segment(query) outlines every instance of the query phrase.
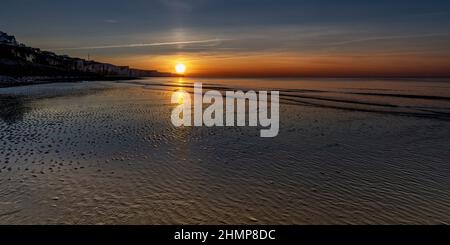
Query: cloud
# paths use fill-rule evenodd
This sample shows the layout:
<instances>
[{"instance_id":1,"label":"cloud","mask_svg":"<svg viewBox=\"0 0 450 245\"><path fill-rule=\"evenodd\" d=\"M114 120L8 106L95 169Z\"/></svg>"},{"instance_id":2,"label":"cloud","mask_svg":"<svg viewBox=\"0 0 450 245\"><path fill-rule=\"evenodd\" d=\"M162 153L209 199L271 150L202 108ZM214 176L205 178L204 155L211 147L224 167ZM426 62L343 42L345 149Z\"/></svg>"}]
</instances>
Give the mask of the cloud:
<instances>
[{"instance_id":1,"label":"cloud","mask_svg":"<svg viewBox=\"0 0 450 245\"><path fill-rule=\"evenodd\" d=\"M107 19L102 22L104 22L110 24L114 24L119 23L119 21L114 19Z\"/></svg>"},{"instance_id":2,"label":"cloud","mask_svg":"<svg viewBox=\"0 0 450 245\"><path fill-rule=\"evenodd\" d=\"M221 42L230 40L232 39L221 39L215 38L217 39L196 40L186 41L161 42L150 43L134 44L128 44L110 45L98 46L76 47L62 48L52 49L54 51L80 50L106 49L127 48L149 47L158 46L168 46L179 45L202 44L208 44L214 46L220 45Z\"/></svg>"},{"instance_id":3,"label":"cloud","mask_svg":"<svg viewBox=\"0 0 450 245\"><path fill-rule=\"evenodd\" d=\"M351 40L333 43L331 45L335 46L352 44L357 43L375 41L393 40L400 39L411 39L422 38L437 37L441 37L450 36L447 34L424 34L422 35L411 35L391 36L387 36L373 37L358 39Z\"/></svg>"}]
</instances>

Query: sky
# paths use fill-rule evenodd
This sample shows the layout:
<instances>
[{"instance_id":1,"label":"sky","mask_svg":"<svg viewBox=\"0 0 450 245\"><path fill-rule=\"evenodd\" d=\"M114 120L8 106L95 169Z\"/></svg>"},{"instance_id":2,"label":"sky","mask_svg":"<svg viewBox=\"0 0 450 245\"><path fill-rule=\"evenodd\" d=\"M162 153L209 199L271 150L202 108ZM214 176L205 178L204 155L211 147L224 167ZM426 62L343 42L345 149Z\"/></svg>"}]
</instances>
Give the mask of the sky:
<instances>
[{"instance_id":1,"label":"sky","mask_svg":"<svg viewBox=\"0 0 450 245\"><path fill-rule=\"evenodd\" d=\"M30 46L76 57L93 59L99 61L145 69L153 69L172 72L177 62L186 64L189 76L243 77L293 76L450 76L450 1L446 0L233 0L122 0L82 0L72 1L50 0L0 0L0 30L16 36L18 41Z\"/></svg>"}]
</instances>

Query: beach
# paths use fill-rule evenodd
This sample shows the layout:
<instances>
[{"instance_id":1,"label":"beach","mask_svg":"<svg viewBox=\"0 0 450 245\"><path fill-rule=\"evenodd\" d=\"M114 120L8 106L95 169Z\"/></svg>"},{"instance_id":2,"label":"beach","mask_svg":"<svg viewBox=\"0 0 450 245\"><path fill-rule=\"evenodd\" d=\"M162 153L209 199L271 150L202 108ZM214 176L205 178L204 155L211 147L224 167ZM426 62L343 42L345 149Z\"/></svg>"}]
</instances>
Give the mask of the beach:
<instances>
[{"instance_id":1,"label":"beach","mask_svg":"<svg viewBox=\"0 0 450 245\"><path fill-rule=\"evenodd\" d=\"M450 83L448 79L230 79L146 78L138 80L42 84L29 86L0 88L0 224L450 224L450 150ZM191 91L193 82L202 82L204 90L280 90L280 132L276 138L260 138L258 127L174 127L169 119L174 106L170 100L173 92L179 90Z\"/></svg>"}]
</instances>

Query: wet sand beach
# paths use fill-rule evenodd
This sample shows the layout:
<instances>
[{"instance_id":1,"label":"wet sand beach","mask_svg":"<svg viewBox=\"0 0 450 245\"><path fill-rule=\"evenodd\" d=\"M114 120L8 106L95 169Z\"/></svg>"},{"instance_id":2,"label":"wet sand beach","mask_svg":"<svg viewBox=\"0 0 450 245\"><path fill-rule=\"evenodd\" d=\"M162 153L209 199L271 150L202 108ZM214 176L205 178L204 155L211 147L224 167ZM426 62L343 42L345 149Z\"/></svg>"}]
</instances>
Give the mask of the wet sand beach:
<instances>
[{"instance_id":1,"label":"wet sand beach","mask_svg":"<svg viewBox=\"0 0 450 245\"><path fill-rule=\"evenodd\" d=\"M347 79L221 79L151 78L142 80L44 84L0 89L0 224L450 224L450 82L444 79L369 80ZM246 127L176 128L171 124L170 115L174 105L169 102L173 91L181 90L191 91L193 81L203 82L204 90L267 89L280 90L280 134L274 138L259 138L259 128Z\"/></svg>"}]
</instances>

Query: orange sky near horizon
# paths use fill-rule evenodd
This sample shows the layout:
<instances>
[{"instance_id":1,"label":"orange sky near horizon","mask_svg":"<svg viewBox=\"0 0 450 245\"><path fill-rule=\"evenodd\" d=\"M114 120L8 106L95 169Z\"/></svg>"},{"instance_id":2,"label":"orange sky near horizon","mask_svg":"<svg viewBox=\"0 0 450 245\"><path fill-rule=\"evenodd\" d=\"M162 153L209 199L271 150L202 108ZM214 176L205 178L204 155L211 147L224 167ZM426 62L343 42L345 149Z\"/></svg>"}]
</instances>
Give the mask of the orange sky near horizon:
<instances>
[{"instance_id":1,"label":"orange sky near horizon","mask_svg":"<svg viewBox=\"0 0 450 245\"><path fill-rule=\"evenodd\" d=\"M450 76L450 60L445 56L431 56L425 57L412 54L383 55L379 54L367 55L337 55L333 56L321 55L307 55L283 53L261 53L255 54L211 55L212 56L182 55L150 56L110 57L101 58L104 61L119 65L126 65L141 69L154 69L164 72L174 72L175 64L182 63L187 66L186 76L207 77L284 77L307 76Z\"/></svg>"}]
</instances>

